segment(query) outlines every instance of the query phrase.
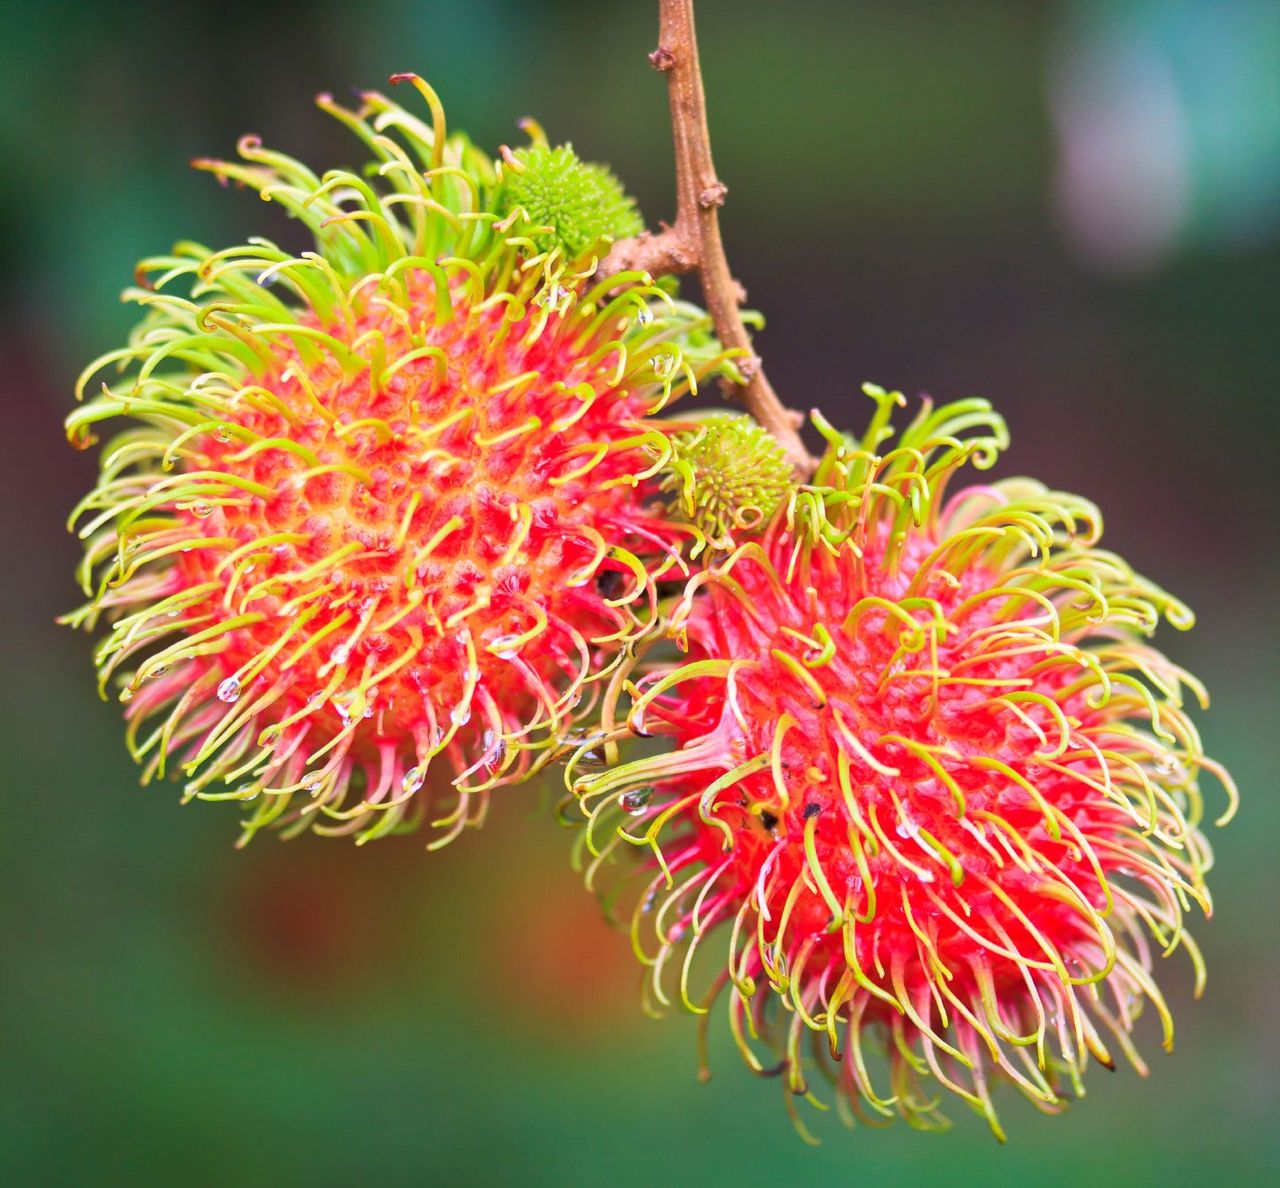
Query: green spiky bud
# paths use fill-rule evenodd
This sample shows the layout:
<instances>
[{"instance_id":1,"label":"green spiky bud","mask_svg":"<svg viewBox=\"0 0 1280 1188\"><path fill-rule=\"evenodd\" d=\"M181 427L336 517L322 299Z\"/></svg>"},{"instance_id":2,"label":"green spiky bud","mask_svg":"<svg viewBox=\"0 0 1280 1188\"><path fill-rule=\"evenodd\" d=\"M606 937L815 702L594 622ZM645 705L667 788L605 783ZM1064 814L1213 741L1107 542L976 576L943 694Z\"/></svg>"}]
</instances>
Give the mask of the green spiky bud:
<instances>
[{"instance_id":1,"label":"green spiky bud","mask_svg":"<svg viewBox=\"0 0 1280 1188\"><path fill-rule=\"evenodd\" d=\"M549 147L536 125L528 122L537 139L528 147L505 153L501 188L497 197L497 212L505 217L522 211L528 223L527 234L540 251L550 252L559 246L568 262L576 260L606 240L611 241L639 234L645 225L634 201L607 166L581 161L570 144Z\"/></svg>"},{"instance_id":2,"label":"green spiky bud","mask_svg":"<svg viewBox=\"0 0 1280 1188\"><path fill-rule=\"evenodd\" d=\"M734 540L762 528L794 490L794 476L783 446L766 430L746 415L712 412L694 428L671 435L672 455L662 482L662 490L675 494L676 510L700 530L714 548L732 547Z\"/></svg>"}]
</instances>

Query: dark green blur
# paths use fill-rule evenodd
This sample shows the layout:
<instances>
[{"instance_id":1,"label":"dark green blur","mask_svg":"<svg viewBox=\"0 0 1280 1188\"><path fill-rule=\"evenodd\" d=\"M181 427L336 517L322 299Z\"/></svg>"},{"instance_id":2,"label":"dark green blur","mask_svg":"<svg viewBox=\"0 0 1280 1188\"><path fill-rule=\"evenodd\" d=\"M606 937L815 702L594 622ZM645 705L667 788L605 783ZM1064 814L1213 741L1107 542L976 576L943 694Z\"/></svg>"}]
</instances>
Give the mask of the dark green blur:
<instances>
[{"instance_id":1,"label":"dark green blur","mask_svg":"<svg viewBox=\"0 0 1280 1188\"><path fill-rule=\"evenodd\" d=\"M1232 766L1245 800L1235 825L1216 835L1215 919L1195 924L1210 969L1206 998L1192 1003L1190 962L1178 954L1158 971L1178 1021L1176 1052L1161 1054L1154 1017L1139 1029L1152 1077L1091 1069L1088 1098L1059 1119L1042 1118L1009 1089L997 1099L1011 1142L1002 1150L959 1102L951 1135L843 1129L819 1116L820 1150L804 1148L787 1123L778 1082L753 1079L715 1026L715 1080L697 1085L691 1020L642 1017L628 942L604 929L565 860L570 840L528 791L498 800L490 827L433 856L408 837L357 850L345 841L259 839L240 853L232 805L179 806L173 785L141 790L122 743L119 708L95 699L88 641L52 625L75 601L75 546L61 522L91 480L95 461L64 446L60 426L79 367L120 340L131 316L116 300L137 259L188 236L216 246L260 231L296 243L275 210L186 169L191 156L229 154L247 130L318 165L354 163L353 141L310 104L315 91L381 85L392 71L418 70L440 89L451 119L487 147L522 142L514 121L527 113L626 180L650 222L673 215L664 87L644 62L657 26L650 0L411 0L78 4L7 4L0 18L0 550L3 987L0 1057L0 1182L13 1185L871 1185L1236 1186L1280 1175L1276 1125L1280 1078L1275 472L1280 254L1268 196L1275 160L1250 173L1209 150L1188 166L1212 172L1206 192L1258 198L1247 233L1215 232L1213 203L1202 204L1146 270L1099 270L1071 249L1051 197L1057 152L1047 79L1069 38L1123 10L1131 45L1197 47L1200 5L1127 3L698 0L716 163L731 192L722 217L733 267L770 323L757 342L783 398L856 431L867 413L862 379L946 398L985 394L1007 415L1015 444L999 474L1026 472L1097 499L1108 518L1107 544L1197 609L1197 631L1161 641L1211 687L1215 707L1201 721L1207 751ZM1230 116L1263 147L1280 110L1280 75ZM1278 52L1280 28L1263 20L1226 57ZM1266 6L1222 0L1216 6L1252 19Z\"/></svg>"}]
</instances>

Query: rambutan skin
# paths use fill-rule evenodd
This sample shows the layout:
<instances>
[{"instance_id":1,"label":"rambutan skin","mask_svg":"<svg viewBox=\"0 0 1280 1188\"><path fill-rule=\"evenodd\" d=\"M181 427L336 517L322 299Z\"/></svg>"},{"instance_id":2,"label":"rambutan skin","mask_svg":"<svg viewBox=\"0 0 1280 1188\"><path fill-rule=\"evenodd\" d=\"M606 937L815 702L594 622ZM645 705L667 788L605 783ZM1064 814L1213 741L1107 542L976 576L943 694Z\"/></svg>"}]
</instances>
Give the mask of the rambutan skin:
<instances>
[{"instance_id":1,"label":"rambutan skin","mask_svg":"<svg viewBox=\"0 0 1280 1188\"><path fill-rule=\"evenodd\" d=\"M1225 771L1203 754L1182 693L1208 703L1199 683L1144 642L1162 617L1183 629L1193 621L1185 607L1097 546L1102 520L1091 503L1020 478L945 494L949 478L967 461L989 466L1006 442L1004 426L983 401L924 409L894 443L888 418L902 397L869 387L878 409L860 445L835 435L813 484L796 492L763 535L696 574L667 616L668 633L687 655L621 672L605 736L659 735L667 748L598 774L574 767L573 787L590 820L582 838L591 883L607 887L612 904L629 902L608 873L630 843L652 848L650 865L622 864L630 874L632 933L658 1004L670 1003L674 983L688 1008L703 1013L726 986L732 1031L753 1069L785 1073L788 1099L810 1094L809 1067L838 1085L841 1108L871 1119L897 1114L926 1129L947 1125L923 1081L931 1076L982 1113L1000 1138L990 1081L1004 1077L1047 1112L1079 1093L1088 1056L1111 1067L1115 1045L1143 1072L1129 1033L1145 999L1157 1008L1169 1046L1173 1024L1152 975L1153 951L1188 950L1202 986L1204 967L1182 920L1192 902L1209 912L1199 773L1209 770L1236 796ZM705 995L691 990L696 957L718 931L729 957ZM782 1063L768 1070L751 1037L762 1039Z\"/></svg>"},{"instance_id":2,"label":"rambutan skin","mask_svg":"<svg viewBox=\"0 0 1280 1188\"><path fill-rule=\"evenodd\" d=\"M322 95L318 105L355 131L376 158L370 177L335 170L323 176L246 136L240 162L202 161L197 165L282 205L313 231L317 249L294 256L263 240L216 253L190 243L138 267L139 287L125 294L147 311L128 345L101 358L80 378L79 396L111 366L121 373L67 420L70 440L86 447L102 422L129 421L102 449L102 480L71 517L87 548L79 578L90 601L67 621L90 628L105 616L113 628L98 650L101 689L120 682L132 750L149 778L180 768L187 796L248 802L245 838L267 823L368 838L415 823L424 809L427 766L441 756L458 796L436 819L444 841L483 816L488 788L522 779L551 756L590 712L601 680L629 642L651 628L657 580L684 567L678 544L694 530L667 517L654 480L670 450L653 414L725 361L700 310L674 301L639 273L592 282L593 261L567 261L546 232L490 208L497 180L491 161L461 137L446 137L438 98L417 76L404 76L428 98L431 126L374 92L353 112Z\"/></svg>"}]
</instances>

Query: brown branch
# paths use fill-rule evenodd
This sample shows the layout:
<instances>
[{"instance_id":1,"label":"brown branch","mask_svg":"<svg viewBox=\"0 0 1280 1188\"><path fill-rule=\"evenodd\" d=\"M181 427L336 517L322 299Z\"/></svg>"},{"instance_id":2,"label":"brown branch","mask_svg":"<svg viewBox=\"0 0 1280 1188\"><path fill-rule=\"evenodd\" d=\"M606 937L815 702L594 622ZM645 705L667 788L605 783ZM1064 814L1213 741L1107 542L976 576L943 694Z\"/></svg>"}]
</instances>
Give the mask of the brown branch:
<instances>
[{"instance_id":1,"label":"brown branch","mask_svg":"<svg viewBox=\"0 0 1280 1188\"><path fill-rule=\"evenodd\" d=\"M649 57L652 66L667 75L676 169L677 211L674 225L616 243L600 267L604 276L635 269L657 275L697 272L718 339L727 347L745 352L736 362L745 379L739 394L750 413L781 442L798 473L806 478L815 465L797 431L803 417L783 405L765 375L739 311L745 294L730 272L719 229L718 209L723 203L728 188L716 176L712 159L693 14L693 0L659 0L660 20L659 46Z\"/></svg>"}]
</instances>

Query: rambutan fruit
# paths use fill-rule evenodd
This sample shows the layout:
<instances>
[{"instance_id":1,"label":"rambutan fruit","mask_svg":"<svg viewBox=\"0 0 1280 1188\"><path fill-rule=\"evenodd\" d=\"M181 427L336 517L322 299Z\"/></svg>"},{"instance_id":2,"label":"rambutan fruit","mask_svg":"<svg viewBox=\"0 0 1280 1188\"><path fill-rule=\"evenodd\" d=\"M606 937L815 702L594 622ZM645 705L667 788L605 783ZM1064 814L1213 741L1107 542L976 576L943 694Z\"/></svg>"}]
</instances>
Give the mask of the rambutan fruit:
<instances>
[{"instance_id":1,"label":"rambutan fruit","mask_svg":"<svg viewBox=\"0 0 1280 1188\"><path fill-rule=\"evenodd\" d=\"M686 655L629 658L604 701L604 737L657 736L663 748L598 773L571 763L570 782L589 821L581 837L589 878L629 924L658 1006L678 998L701 1014L726 990L730 1028L752 1069L783 1076L789 1108L811 1092L810 1068L828 1077L847 1119L901 1116L924 1129L947 1125L928 1079L969 1102L1001 1137L991 1091L1002 1077L1049 1113L1078 1093L1089 1057L1111 1068L1117 1050L1144 1072L1130 1033L1144 1002L1155 1006L1169 1047L1173 1023L1153 975L1155 954L1190 953L1198 992L1205 968L1183 920L1192 903L1209 913L1200 775L1212 772L1236 801L1228 775L1203 752L1183 696L1208 704L1200 683L1145 642L1162 618L1181 630L1193 624L1189 609L1098 546L1102 519L1089 501L1018 478L946 492L961 466L989 467L1008 441L1002 420L980 399L923 409L895 441L890 419L902 396L867 387L877 406L868 431L852 445L820 421L831 445L811 483L794 491L760 536L711 559L667 612L667 634ZM715 935L725 958L706 992L692 988L712 950ZM632 845L652 850L649 862L624 860Z\"/></svg>"},{"instance_id":2,"label":"rambutan fruit","mask_svg":"<svg viewBox=\"0 0 1280 1188\"><path fill-rule=\"evenodd\" d=\"M589 713L602 677L652 621L656 580L684 566L678 542L693 530L669 518L655 488L670 448L653 415L708 373L728 366L704 315L633 271L593 282L578 226L566 237L516 205L497 209L511 181L461 135L448 136L439 99L419 77L406 75L428 101L429 123L374 92L352 111L321 95L317 104L353 131L373 158L367 169L320 174L246 136L237 162L198 160L197 166L280 205L310 230L315 248L295 255L263 239L216 252L188 242L141 264L128 298L146 311L128 344L99 358L79 380L81 398L108 369L112 377L67 420L70 440L87 447L102 422L126 422L102 450L101 480L71 516L87 547L79 576L89 602L66 621L89 629L105 618L112 628L96 652L101 691L117 686L128 716L128 746L149 779L177 770L187 796L247 804L244 838L268 824L369 838L417 823L426 809L427 767L439 758L457 795L434 820L446 839L483 816L488 788L520 780L546 761ZM603 183L568 150L550 150L560 177ZM631 224L603 220L590 229L596 248Z\"/></svg>"}]
</instances>

